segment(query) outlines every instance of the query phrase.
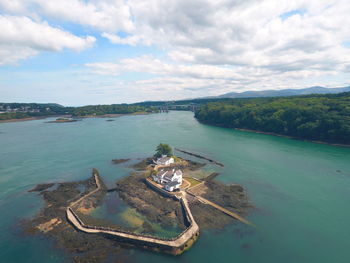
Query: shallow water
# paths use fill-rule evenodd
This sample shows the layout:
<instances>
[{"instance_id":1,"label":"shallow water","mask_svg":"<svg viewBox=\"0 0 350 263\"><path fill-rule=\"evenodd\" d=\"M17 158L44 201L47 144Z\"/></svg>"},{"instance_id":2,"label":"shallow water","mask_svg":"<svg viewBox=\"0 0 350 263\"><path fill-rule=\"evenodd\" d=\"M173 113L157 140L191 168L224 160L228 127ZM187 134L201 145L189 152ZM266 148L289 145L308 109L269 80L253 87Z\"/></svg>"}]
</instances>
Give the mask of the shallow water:
<instances>
[{"instance_id":1,"label":"shallow water","mask_svg":"<svg viewBox=\"0 0 350 263\"><path fill-rule=\"evenodd\" d=\"M134 231L136 233L142 233L163 238L170 238L175 237L183 231L177 226L173 226L163 227L159 224L154 222L149 221L146 217L139 213L134 209L130 207L121 199L116 191L114 191L107 194L104 199L102 205L92 211L89 215L90 217L106 220L111 223L111 227L116 226ZM151 227L152 231L147 231L147 227L146 230L142 224L147 223Z\"/></svg>"},{"instance_id":2,"label":"shallow water","mask_svg":"<svg viewBox=\"0 0 350 263\"><path fill-rule=\"evenodd\" d=\"M200 238L191 250L180 256L181 261L186 262L294 262L323 263L329 262L346 263L350 262L350 225L350 210L348 204L350 200L350 148L330 146L265 135L207 126L198 123L190 112L169 112L171 113L139 116L127 116L116 118L114 122L108 122L104 119L87 119L73 123L50 124L43 120L0 124L0 231L0 262L69 262L69 256L55 247L53 243L43 239L21 236L18 223L21 218L34 216L43 204L40 198L34 193L27 193L27 190L39 183L69 181L84 179L90 176L91 168L96 167L109 185L113 185L116 180L128 174L127 164L111 165L111 158L140 158L150 156L159 142L169 143L173 146L202 154L225 164L224 168L209 166L207 170L214 170L222 173L216 178L226 183L239 183L245 187L252 202L257 208L246 217L257 225L257 230L238 223L221 231L202 231ZM169 256L135 249L129 256L136 262L170 262L180 259Z\"/></svg>"}]
</instances>

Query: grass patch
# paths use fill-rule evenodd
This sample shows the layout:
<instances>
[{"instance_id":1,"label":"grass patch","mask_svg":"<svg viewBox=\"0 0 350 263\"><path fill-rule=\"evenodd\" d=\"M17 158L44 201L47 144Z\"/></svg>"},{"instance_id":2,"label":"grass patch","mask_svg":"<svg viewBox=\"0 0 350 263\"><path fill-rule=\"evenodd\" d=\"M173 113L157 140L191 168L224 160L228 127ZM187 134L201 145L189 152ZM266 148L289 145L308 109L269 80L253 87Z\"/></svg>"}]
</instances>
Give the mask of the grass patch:
<instances>
[{"instance_id":1,"label":"grass patch","mask_svg":"<svg viewBox=\"0 0 350 263\"><path fill-rule=\"evenodd\" d=\"M183 179L185 179L192 185L189 187L192 187L201 183L201 182L190 177L186 177Z\"/></svg>"}]
</instances>

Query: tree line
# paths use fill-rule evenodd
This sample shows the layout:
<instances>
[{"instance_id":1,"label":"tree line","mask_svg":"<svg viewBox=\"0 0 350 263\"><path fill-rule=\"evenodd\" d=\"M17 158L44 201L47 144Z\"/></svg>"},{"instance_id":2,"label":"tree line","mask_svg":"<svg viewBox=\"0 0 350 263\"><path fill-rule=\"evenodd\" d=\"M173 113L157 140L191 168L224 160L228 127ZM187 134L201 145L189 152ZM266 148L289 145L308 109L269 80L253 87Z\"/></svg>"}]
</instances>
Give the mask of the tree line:
<instances>
[{"instance_id":1,"label":"tree line","mask_svg":"<svg viewBox=\"0 0 350 263\"><path fill-rule=\"evenodd\" d=\"M74 116L101 115L108 114L127 114L139 112L157 112L158 110L157 108L148 106L131 105L127 104L114 104L112 105L100 105L84 106L80 107L72 108L71 113Z\"/></svg>"},{"instance_id":2,"label":"tree line","mask_svg":"<svg viewBox=\"0 0 350 263\"><path fill-rule=\"evenodd\" d=\"M48 116L57 115L71 115L74 117L96 115L96 116L108 114L127 114L141 112L146 112L146 113L159 111L157 107L126 104L99 105L95 105L78 107L66 107L56 104L47 104L25 103L0 103L4 111L8 107L12 109L18 109L20 112L6 112L0 114L0 120L17 119L32 117ZM29 109L24 111L22 107L26 107ZM32 110L38 110L34 112Z\"/></svg>"},{"instance_id":3,"label":"tree line","mask_svg":"<svg viewBox=\"0 0 350 263\"><path fill-rule=\"evenodd\" d=\"M321 95L315 95L288 97L262 98L238 99L232 99L228 101L208 103L204 105L195 113L195 117L201 122L224 127L248 129L265 132L269 132L284 135L291 136L303 139L314 140L335 143L350 144L350 92L345 93Z\"/></svg>"}]
</instances>

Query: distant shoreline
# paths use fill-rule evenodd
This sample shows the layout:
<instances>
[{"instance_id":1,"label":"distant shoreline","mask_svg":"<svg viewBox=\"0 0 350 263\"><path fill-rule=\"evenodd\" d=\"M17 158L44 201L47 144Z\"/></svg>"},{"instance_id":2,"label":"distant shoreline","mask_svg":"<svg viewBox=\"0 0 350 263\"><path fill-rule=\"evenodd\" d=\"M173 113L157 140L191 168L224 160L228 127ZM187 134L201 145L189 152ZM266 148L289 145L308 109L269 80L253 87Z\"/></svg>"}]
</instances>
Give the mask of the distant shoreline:
<instances>
[{"instance_id":1,"label":"distant shoreline","mask_svg":"<svg viewBox=\"0 0 350 263\"><path fill-rule=\"evenodd\" d=\"M78 116L75 117L80 118L114 118L123 116L138 115L147 115L152 113L146 112L136 112L134 113L117 114L111 114L95 115Z\"/></svg>"},{"instance_id":2,"label":"distant shoreline","mask_svg":"<svg viewBox=\"0 0 350 263\"><path fill-rule=\"evenodd\" d=\"M48 116L42 116L38 117L31 117L16 119L12 119L0 120L0 123L9 123L16 122L29 121L43 119L50 117Z\"/></svg>"},{"instance_id":3,"label":"distant shoreline","mask_svg":"<svg viewBox=\"0 0 350 263\"><path fill-rule=\"evenodd\" d=\"M28 121L44 119L54 117L72 117L74 116L69 115L48 115L48 116L28 117L24 118L14 119L0 120L0 123L8 123L17 122ZM130 115L147 115L151 113L145 112L134 112L136 113L117 114L113 114L95 115L79 116L75 116L77 118L112 118Z\"/></svg>"}]
</instances>

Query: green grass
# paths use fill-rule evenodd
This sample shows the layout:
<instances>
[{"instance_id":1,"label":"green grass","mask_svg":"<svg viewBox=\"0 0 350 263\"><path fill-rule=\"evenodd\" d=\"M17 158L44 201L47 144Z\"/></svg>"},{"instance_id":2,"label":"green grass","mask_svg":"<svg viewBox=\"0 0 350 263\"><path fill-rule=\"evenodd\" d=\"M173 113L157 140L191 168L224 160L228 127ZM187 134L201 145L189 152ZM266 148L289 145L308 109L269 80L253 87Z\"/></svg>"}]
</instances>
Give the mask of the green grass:
<instances>
[{"instance_id":1,"label":"green grass","mask_svg":"<svg viewBox=\"0 0 350 263\"><path fill-rule=\"evenodd\" d=\"M196 185L201 183L201 182L190 177L186 177L183 179L186 179L189 183L190 181L191 187L192 187Z\"/></svg>"}]
</instances>

